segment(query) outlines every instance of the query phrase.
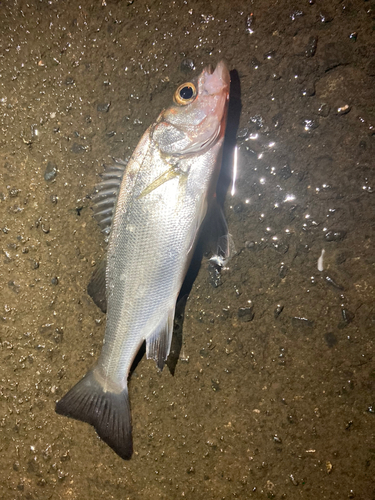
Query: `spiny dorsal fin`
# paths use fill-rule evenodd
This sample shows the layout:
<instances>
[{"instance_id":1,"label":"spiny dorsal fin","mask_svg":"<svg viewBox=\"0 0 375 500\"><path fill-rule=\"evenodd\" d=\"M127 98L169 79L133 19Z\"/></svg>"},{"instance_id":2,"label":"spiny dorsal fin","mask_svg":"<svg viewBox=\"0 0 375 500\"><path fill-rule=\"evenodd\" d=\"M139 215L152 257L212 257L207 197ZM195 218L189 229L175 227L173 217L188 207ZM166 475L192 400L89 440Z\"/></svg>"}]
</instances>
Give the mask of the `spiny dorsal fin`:
<instances>
[{"instance_id":1,"label":"spiny dorsal fin","mask_svg":"<svg viewBox=\"0 0 375 500\"><path fill-rule=\"evenodd\" d=\"M95 188L95 193L92 195L94 216L103 232L107 235L111 232L110 231L112 220L115 209L118 194L127 163L120 159L113 158L114 163L108 166L105 166L105 170L101 175L102 180Z\"/></svg>"}]
</instances>

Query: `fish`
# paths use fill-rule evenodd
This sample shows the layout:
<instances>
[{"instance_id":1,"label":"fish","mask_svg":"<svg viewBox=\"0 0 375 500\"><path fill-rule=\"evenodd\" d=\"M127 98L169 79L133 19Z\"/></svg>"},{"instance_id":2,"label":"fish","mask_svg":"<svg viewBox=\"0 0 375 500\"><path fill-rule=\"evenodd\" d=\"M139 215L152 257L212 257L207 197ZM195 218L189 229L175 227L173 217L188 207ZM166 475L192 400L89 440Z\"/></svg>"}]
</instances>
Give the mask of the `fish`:
<instances>
[{"instance_id":1,"label":"fish","mask_svg":"<svg viewBox=\"0 0 375 500\"><path fill-rule=\"evenodd\" d=\"M106 169L93 197L94 215L103 231L108 237L108 249L105 263L99 267L93 281L105 296L100 299L106 308L106 329L101 353L94 367L56 403L56 413L91 424L101 439L124 460L130 459L133 452L131 415L128 391L128 377L132 363L142 344L146 341L146 357L154 360L161 371L170 351L176 302L204 221L215 204L215 193L221 163L229 97L230 73L225 63L221 60L214 69L210 66L205 68L196 79L184 83L176 89L171 106L162 111L156 120L144 133L128 163L118 159ZM223 263L230 251L226 238L227 226L221 210L217 209L219 226L222 234L218 237L217 253Z\"/></svg>"}]
</instances>

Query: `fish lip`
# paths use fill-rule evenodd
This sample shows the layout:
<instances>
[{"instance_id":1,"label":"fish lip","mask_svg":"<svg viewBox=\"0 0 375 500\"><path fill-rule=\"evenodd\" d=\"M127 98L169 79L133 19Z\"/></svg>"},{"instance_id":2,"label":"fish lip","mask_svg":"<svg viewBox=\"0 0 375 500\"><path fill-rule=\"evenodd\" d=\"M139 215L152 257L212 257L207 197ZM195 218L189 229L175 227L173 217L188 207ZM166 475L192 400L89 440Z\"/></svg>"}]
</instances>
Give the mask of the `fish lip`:
<instances>
[{"instance_id":1,"label":"fish lip","mask_svg":"<svg viewBox=\"0 0 375 500\"><path fill-rule=\"evenodd\" d=\"M217 77L221 79L225 84L229 86L230 82L230 75L229 70L224 60L221 60L216 66L214 73Z\"/></svg>"},{"instance_id":2,"label":"fish lip","mask_svg":"<svg viewBox=\"0 0 375 500\"><path fill-rule=\"evenodd\" d=\"M207 93L213 95L225 91L229 88L230 82L230 74L227 66L225 62L221 59L216 66L215 71L212 66L213 65L206 66L205 71L204 88Z\"/></svg>"}]
</instances>

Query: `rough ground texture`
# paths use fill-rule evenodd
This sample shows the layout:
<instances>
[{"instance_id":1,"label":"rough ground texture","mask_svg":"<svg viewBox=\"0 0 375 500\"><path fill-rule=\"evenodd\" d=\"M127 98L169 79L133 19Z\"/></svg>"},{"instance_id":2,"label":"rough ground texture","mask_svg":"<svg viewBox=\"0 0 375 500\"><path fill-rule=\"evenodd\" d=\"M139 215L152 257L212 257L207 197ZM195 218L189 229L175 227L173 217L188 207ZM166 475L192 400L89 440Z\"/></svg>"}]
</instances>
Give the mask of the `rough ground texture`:
<instances>
[{"instance_id":1,"label":"rough ground texture","mask_svg":"<svg viewBox=\"0 0 375 500\"><path fill-rule=\"evenodd\" d=\"M0 2L0 355L0 498L5 499L233 499L375 499L374 217L375 185L375 1L221 1L65 1L7 0ZM239 73L242 108L237 135L239 159L235 193L227 192L225 210L237 252L220 278L213 281L204 259L186 305L182 347L174 376L166 369L159 374L153 362L141 359L130 380L135 452L131 462L121 461L98 437L90 426L55 415L54 404L94 363L103 339L105 318L85 292L90 276L106 250L104 240L91 215L89 195L110 156L128 158L147 126L171 100L174 89L208 64L223 58ZM316 266L324 248L322 271Z\"/></svg>"}]
</instances>

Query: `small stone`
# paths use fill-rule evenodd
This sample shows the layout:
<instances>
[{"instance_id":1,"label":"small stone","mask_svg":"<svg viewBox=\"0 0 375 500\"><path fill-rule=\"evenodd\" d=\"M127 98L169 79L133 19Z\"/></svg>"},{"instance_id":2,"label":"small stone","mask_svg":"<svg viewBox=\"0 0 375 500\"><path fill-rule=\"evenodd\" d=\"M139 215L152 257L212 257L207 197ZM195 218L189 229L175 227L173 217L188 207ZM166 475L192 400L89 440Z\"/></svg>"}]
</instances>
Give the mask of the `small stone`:
<instances>
[{"instance_id":1,"label":"small stone","mask_svg":"<svg viewBox=\"0 0 375 500\"><path fill-rule=\"evenodd\" d=\"M342 106L341 106L336 109L336 115L344 115L350 112L351 108L351 106L347 104L346 104Z\"/></svg>"},{"instance_id":2,"label":"small stone","mask_svg":"<svg viewBox=\"0 0 375 500\"><path fill-rule=\"evenodd\" d=\"M304 15L303 11L299 10L294 10L296 11L293 11L290 15L291 20L294 21L298 18L303 16Z\"/></svg>"},{"instance_id":3,"label":"small stone","mask_svg":"<svg viewBox=\"0 0 375 500\"><path fill-rule=\"evenodd\" d=\"M250 64L254 69L258 69L261 64L259 60L255 57L253 57L250 62Z\"/></svg>"},{"instance_id":4,"label":"small stone","mask_svg":"<svg viewBox=\"0 0 375 500\"><path fill-rule=\"evenodd\" d=\"M339 241L343 240L346 236L346 231L342 230L329 230L331 231L327 231L324 236L324 239L329 242L334 241Z\"/></svg>"},{"instance_id":5,"label":"small stone","mask_svg":"<svg viewBox=\"0 0 375 500\"><path fill-rule=\"evenodd\" d=\"M305 328L313 328L314 326L314 321L308 320L307 318L299 317L292 317L291 320L293 326L300 328L300 327Z\"/></svg>"},{"instance_id":6,"label":"small stone","mask_svg":"<svg viewBox=\"0 0 375 500\"><path fill-rule=\"evenodd\" d=\"M211 386L214 392L216 392L220 390L219 384L221 383L217 380L211 379Z\"/></svg>"},{"instance_id":7,"label":"small stone","mask_svg":"<svg viewBox=\"0 0 375 500\"><path fill-rule=\"evenodd\" d=\"M210 283L213 288L217 288L218 287L222 284L221 277L221 268L213 262L209 262L208 266L209 280Z\"/></svg>"},{"instance_id":8,"label":"small stone","mask_svg":"<svg viewBox=\"0 0 375 500\"><path fill-rule=\"evenodd\" d=\"M101 103L97 105L97 110L98 112L107 113L109 111L111 104L112 103Z\"/></svg>"},{"instance_id":9,"label":"small stone","mask_svg":"<svg viewBox=\"0 0 375 500\"><path fill-rule=\"evenodd\" d=\"M304 133L309 133L318 128L319 126L319 122L316 120L311 118L309 119L304 119L303 122Z\"/></svg>"},{"instance_id":10,"label":"small stone","mask_svg":"<svg viewBox=\"0 0 375 500\"><path fill-rule=\"evenodd\" d=\"M256 130L259 130L264 127L265 123L264 122L264 118L260 115L255 115L251 117L250 116L249 122L255 126Z\"/></svg>"},{"instance_id":11,"label":"small stone","mask_svg":"<svg viewBox=\"0 0 375 500\"><path fill-rule=\"evenodd\" d=\"M16 293L18 294L20 289L20 285L18 285L12 280L8 282L8 287Z\"/></svg>"},{"instance_id":12,"label":"small stone","mask_svg":"<svg viewBox=\"0 0 375 500\"><path fill-rule=\"evenodd\" d=\"M284 254L287 253L289 249L289 245L287 244L282 243L278 242L273 242L272 245L276 251L277 250L280 254Z\"/></svg>"},{"instance_id":13,"label":"small stone","mask_svg":"<svg viewBox=\"0 0 375 500\"><path fill-rule=\"evenodd\" d=\"M315 82L312 80L308 80L302 88L302 95L307 97L311 97L315 95Z\"/></svg>"},{"instance_id":14,"label":"small stone","mask_svg":"<svg viewBox=\"0 0 375 500\"><path fill-rule=\"evenodd\" d=\"M65 79L65 84L68 85L73 85L75 82L75 80L70 76Z\"/></svg>"},{"instance_id":15,"label":"small stone","mask_svg":"<svg viewBox=\"0 0 375 500\"><path fill-rule=\"evenodd\" d=\"M233 207L233 212L237 214L243 212L243 209L244 207L242 202L240 202Z\"/></svg>"},{"instance_id":16,"label":"small stone","mask_svg":"<svg viewBox=\"0 0 375 500\"><path fill-rule=\"evenodd\" d=\"M319 16L320 21L323 23L328 23L332 21L333 19L334 18L325 11L320 11Z\"/></svg>"},{"instance_id":17,"label":"small stone","mask_svg":"<svg viewBox=\"0 0 375 500\"><path fill-rule=\"evenodd\" d=\"M366 69L366 74L370 76L375 76L375 57L373 57L367 62Z\"/></svg>"},{"instance_id":18,"label":"small stone","mask_svg":"<svg viewBox=\"0 0 375 500\"><path fill-rule=\"evenodd\" d=\"M324 338L329 348L333 348L332 347L337 344L337 338L333 332L327 332L324 336Z\"/></svg>"},{"instance_id":19,"label":"small stone","mask_svg":"<svg viewBox=\"0 0 375 500\"><path fill-rule=\"evenodd\" d=\"M20 189L14 188L13 188L9 190L9 196L12 197L17 197L20 191Z\"/></svg>"},{"instance_id":20,"label":"small stone","mask_svg":"<svg viewBox=\"0 0 375 500\"><path fill-rule=\"evenodd\" d=\"M277 319L281 313L283 311L284 307L283 305L278 304L274 311L274 318Z\"/></svg>"},{"instance_id":21,"label":"small stone","mask_svg":"<svg viewBox=\"0 0 375 500\"><path fill-rule=\"evenodd\" d=\"M245 32L250 35L254 33L253 25L254 21L254 15L255 14L251 13L246 16L245 25Z\"/></svg>"},{"instance_id":22,"label":"small stone","mask_svg":"<svg viewBox=\"0 0 375 500\"><path fill-rule=\"evenodd\" d=\"M51 284L53 285L57 285L58 283L58 279L57 277L53 277L51 280Z\"/></svg>"},{"instance_id":23,"label":"small stone","mask_svg":"<svg viewBox=\"0 0 375 500\"><path fill-rule=\"evenodd\" d=\"M326 464L326 470L329 475L332 472L333 468L333 466L331 462L327 461Z\"/></svg>"},{"instance_id":24,"label":"small stone","mask_svg":"<svg viewBox=\"0 0 375 500\"><path fill-rule=\"evenodd\" d=\"M269 60L274 58L276 54L276 51L274 50L270 50L266 52L263 56L264 60Z\"/></svg>"},{"instance_id":25,"label":"small stone","mask_svg":"<svg viewBox=\"0 0 375 500\"><path fill-rule=\"evenodd\" d=\"M288 270L286 266L283 264L281 264L279 268L278 274L281 279L284 279L286 275Z\"/></svg>"},{"instance_id":26,"label":"small stone","mask_svg":"<svg viewBox=\"0 0 375 500\"><path fill-rule=\"evenodd\" d=\"M57 164L53 161L48 161L44 174L44 179L48 182L52 181L56 176L58 171Z\"/></svg>"},{"instance_id":27,"label":"small stone","mask_svg":"<svg viewBox=\"0 0 375 500\"><path fill-rule=\"evenodd\" d=\"M323 48L323 52L321 60L322 68L325 71L327 71L341 65L349 64L351 58L351 54L345 44L338 42L330 42L325 44Z\"/></svg>"},{"instance_id":28,"label":"small stone","mask_svg":"<svg viewBox=\"0 0 375 500\"><path fill-rule=\"evenodd\" d=\"M237 139L245 139L247 137L249 130L248 132L248 128L245 127L238 130L237 135Z\"/></svg>"},{"instance_id":29,"label":"small stone","mask_svg":"<svg viewBox=\"0 0 375 500\"><path fill-rule=\"evenodd\" d=\"M240 321L245 322L249 322L253 320L254 316L254 313L252 305L251 307L242 307L238 309L238 317Z\"/></svg>"},{"instance_id":30,"label":"small stone","mask_svg":"<svg viewBox=\"0 0 375 500\"><path fill-rule=\"evenodd\" d=\"M315 54L317 47L317 40L318 40L316 36L311 36L309 39L307 44L305 48L305 56L308 57L313 57Z\"/></svg>"},{"instance_id":31,"label":"small stone","mask_svg":"<svg viewBox=\"0 0 375 500\"><path fill-rule=\"evenodd\" d=\"M288 164L286 164L280 169L279 174L282 179L286 180L290 178L292 174L291 170Z\"/></svg>"},{"instance_id":32,"label":"small stone","mask_svg":"<svg viewBox=\"0 0 375 500\"><path fill-rule=\"evenodd\" d=\"M195 65L192 59L186 58L184 59L183 59L180 65L181 72L188 73L195 70Z\"/></svg>"},{"instance_id":33,"label":"small stone","mask_svg":"<svg viewBox=\"0 0 375 500\"><path fill-rule=\"evenodd\" d=\"M318 109L318 114L323 117L328 117L328 116L330 112L330 106L326 103L321 103Z\"/></svg>"},{"instance_id":34,"label":"small stone","mask_svg":"<svg viewBox=\"0 0 375 500\"><path fill-rule=\"evenodd\" d=\"M280 128L284 123L284 116L282 112L279 112L272 117L272 122L274 126L274 128Z\"/></svg>"},{"instance_id":35,"label":"small stone","mask_svg":"<svg viewBox=\"0 0 375 500\"><path fill-rule=\"evenodd\" d=\"M344 308L343 307L341 311L342 315L342 321L338 324L338 328L341 329L345 328L348 325L354 320L355 316L355 314L348 310Z\"/></svg>"},{"instance_id":36,"label":"small stone","mask_svg":"<svg viewBox=\"0 0 375 500\"><path fill-rule=\"evenodd\" d=\"M245 244L246 248L248 248L250 250L255 250L256 248L256 243L253 241L246 241Z\"/></svg>"},{"instance_id":37,"label":"small stone","mask_svg":"<svg viewBox=\"0 0 375 500\"><path fill-rule=\"evenodd\" d=\"M334 281L331 277L327 275L325 278L325 281L329 284L335 288L339 290L343 290L344 289L341 285Z\"/></svg>"},{"instance_id":38,"label":"small stone","mask_svg":"<svg viewBox=\"0 0 375 500\"><path fill-rule=\"evenodd\" d=\"M77 154L81 153L87 150L86 149L83 145L81 145L77 143L75 141L70 149L71 152Z\"/></svg>"}]
</instances>

